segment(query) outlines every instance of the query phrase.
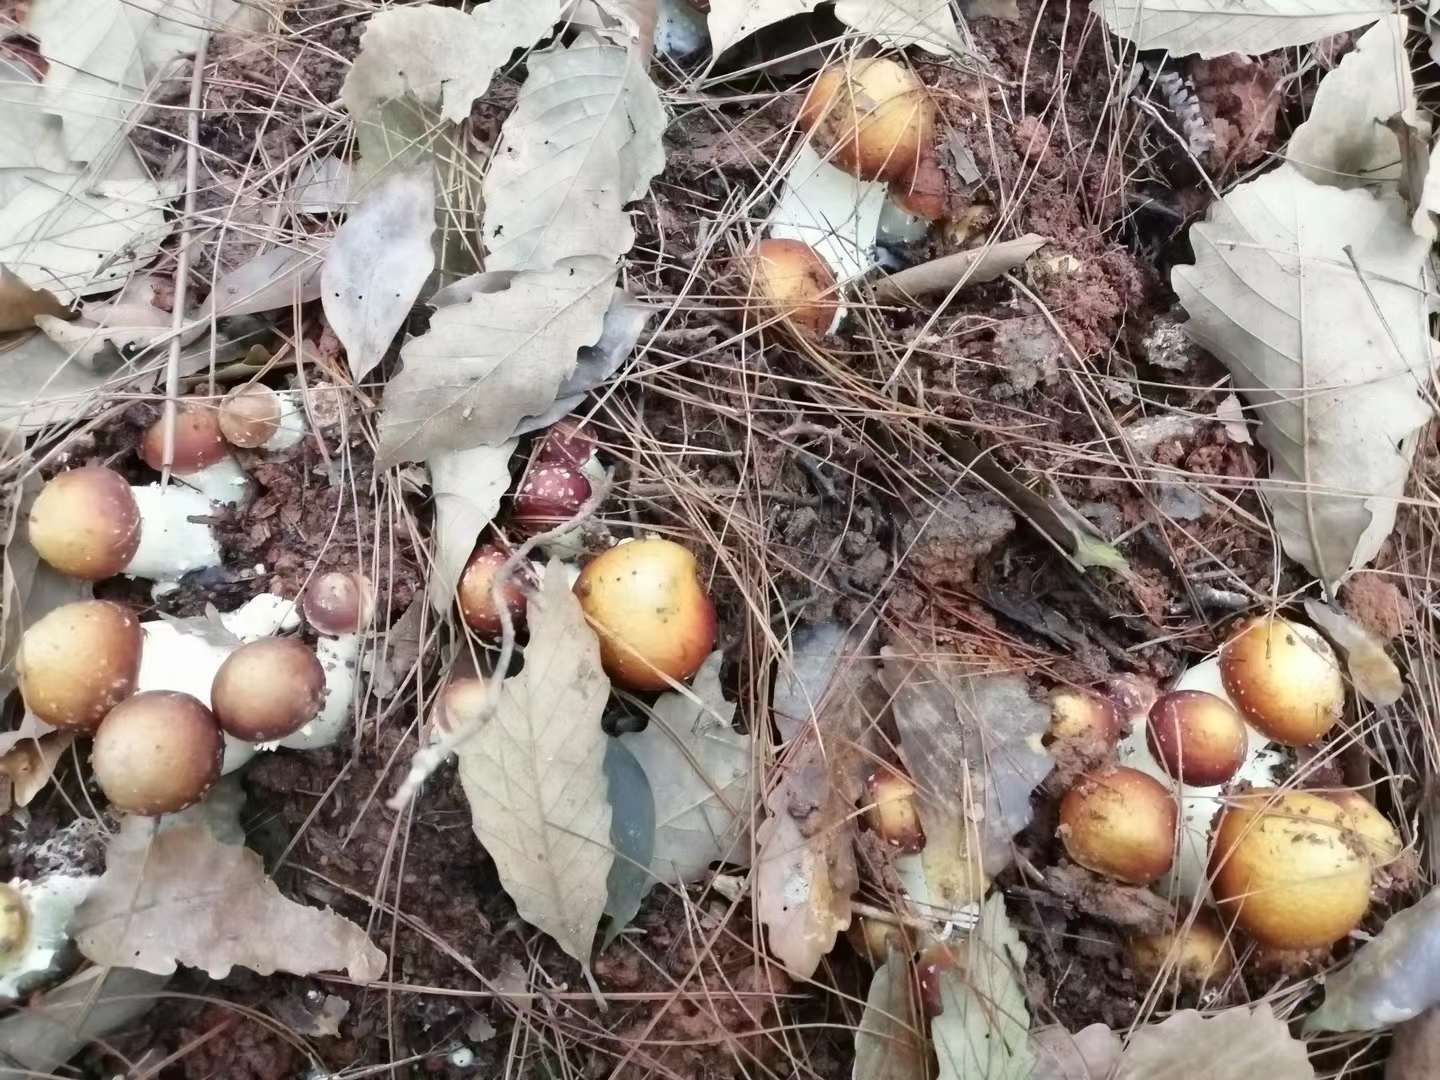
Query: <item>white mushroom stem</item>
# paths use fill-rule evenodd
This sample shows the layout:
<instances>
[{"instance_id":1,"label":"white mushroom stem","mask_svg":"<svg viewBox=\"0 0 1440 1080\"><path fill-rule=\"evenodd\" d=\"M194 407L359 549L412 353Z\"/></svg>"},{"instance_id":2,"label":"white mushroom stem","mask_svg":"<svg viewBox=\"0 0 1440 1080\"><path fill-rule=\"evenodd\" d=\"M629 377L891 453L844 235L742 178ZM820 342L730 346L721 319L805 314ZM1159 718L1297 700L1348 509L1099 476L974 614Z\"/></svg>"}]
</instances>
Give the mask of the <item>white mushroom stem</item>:
<instances>
[{"instance_id":1,"label":"white mushroom stem","mask_svg":"<svg viewBox=\"0 0 1440 1080\"><path fill-rule=\"evenodd\" d=\"M325 672L326 697L320 712L315 718L297 731L273 744L263 744L263 748L269 749L278 746L295 749L312 749L330 745L337 741L350 722L358 683L358 665L363 642L360 634L349 634L335 637L321 637L316 646L316 654Z\"/></svg>"},{"instance_id":2,"label":"white mushroom stem","mask_svg":"<svg viewBox=\"0 0 1440 1080\"><path fill-rule=\"evenodd\" d=\"M931 223L924 218L910 213L900 206L891 195L887 197L880 211L877 232L877 242L883 245L910 245L923 241L929 234Z\"/></svg>"},{"instance_id":3,"label":"white mushroom stem","mask_svg":"<svg viewBox=\"0 0 1440 1080\"><path fill-rule=\"evenodd\" d=\"M214 502L226 505L242 505L249 501L252 485L249 476L240 466L233 456L227 453L223 458L199 471L173 477L172 483L189 487Z\"/></svg>"},{"instance_id":4,"label":"white mushroom stem","mask_svg":"<svg viewBox=\"0 0 1440 1080\"><path fill-rule=\"evenodd\" d=\"M188 693L208 706L215 674L228 656L241 644L297 627L299 615L293 602L272 594L260 594L235 611L219 616L223 629L237 640L231 642L221 641L221 635L207 636L198 632L190 632L174 622L162 620L144 622L140 625L145 637L137 686L137 691L168 690ZM226 736L223 773L231 773L253 757L259 746Z\"/></svg>"},{"instance_id":5,"label":"white mushroom stem","mask_svg":"<svg viewBox=\"0 0 1440 1080\"><path fill-rule=\"evenodd\" d=\"M302 396L294 391L279 391L277 395L280 405L279 427L273 435L261 445L261 449L270 452L281 452L289 449L301 441L306 433L305 410Z\"/></svg>"},{"instance_id":6,"label":"white mushroom stem","mask_svg":"<svg viewBox=\"0 0 1440 1080\"><path fill-rule=\"evenodd\" d=\"M156 483L130 487L141 516L140 542L135 554L122 572L126 575L154 580L158 582L173 581L194 570L221 564L221 553L219 544L209 525L192 519L209 516L215 512L211 499L200 492L176 483L164 487Z\"/></svg>"},{"instance_id":7,"label":"white mushroom stem","mask_svg":"<svg viewBox=\"0 0 1440 1080\"><path fill-rule=\"evenodd\" d=\"M1118 762L1154 777L1174 791L1180 808L1176 858L1171 872L1157 883L1157 890L1167 897L1193 899L1208 893L1208 854L1211 823L1223 803L1223 792L1244 782L1259 788L1274 786L1292 760L1291 750L1273 742L1247 722L1248 746L1246 758L1228 784L1204 787L1184 784L1170 776L1151 754L1147 740L1147 724L1137 721L1118 748ZM1218 658L1213 657L1188 669L1170 690L1194 690L1207 692L1234 706L1223 685Z\"/></svg>"},{"instance_id":8,"label":"white mushroom stem","mask_svg":"<svg viewBox=\"0 0 1440 1080\"><path fill-rule=\"evenodd\" d=\"M0 961L0 1001L18 999L57 973L56 964L69 940L69 927L75 911L88 895L98 878L85 875L53 874L34 882L18 879L9 882L21 898L26 909L27 932L24 947L7 961Z\"/></svg>"}]
</instances>

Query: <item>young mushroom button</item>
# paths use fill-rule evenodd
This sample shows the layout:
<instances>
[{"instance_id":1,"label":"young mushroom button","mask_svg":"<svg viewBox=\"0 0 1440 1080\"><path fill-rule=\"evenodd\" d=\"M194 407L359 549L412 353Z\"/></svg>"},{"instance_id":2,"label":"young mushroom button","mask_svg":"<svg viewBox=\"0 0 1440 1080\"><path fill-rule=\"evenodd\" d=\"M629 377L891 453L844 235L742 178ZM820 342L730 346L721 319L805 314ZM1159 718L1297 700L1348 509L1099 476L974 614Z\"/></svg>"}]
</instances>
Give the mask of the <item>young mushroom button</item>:
<instances>
[{"instance_id":1,"label":"young mushroom button","mask_svg":"<svg viewBox=\"0 0 1440 1080\"><path fill-rule=\"evenodd\" d=\"M1159 781L1133 768L1110 766L1083 776L1063 798L1059 810L1061 839L1071 860L1088 869L1134 885L1149 885L1168 871L1174 859L1178 808L1173 796Z\"/></svg>"},{"instance_id":2,"label":"young mushroom button","mask_svg":"<svg viewBox=\"0 0 1440 1080\"><path fill-rule=\"evenodd\" d=\"M249 742L267 742L293 734L316 716L325 698L325 672L314 652L299 639L270 637L240 646L223 662L214 678L210 694L211 706L222 729L231 736Z\"/></svg>"},{"instance_id":3,"label":"young mushroom button","mask_svg":"<svg viewBox=\"0 0 1440 1080\"><path fill-rule=\"evenodd\" d=\"M93 732L107 713L136 690L144 638L139 622L129 610L111 601L90 600L67 604L53 610L29 627L22 637L17 656L18 685L27 708L40 719L54 727Z\"/></svg>"},{"instance_id":4,"label":"young mushroom button","mask_svg":"<svg viewBox=\"0 0 1440 1080\"><path fill-rule=\"evenodd\" d=\"M58 474L44 486L32 504L28 520L29 541L35 550L50 566L70 577L94 581L120 574L134 556L141 540L141 515L129 483L115 471L101 467L85 467Z\"/></svg>"},{"instance_id":5,"label":"young mushroom button","mask_svg":"<svg viewBox=\"0 0 1440 1080\"><path fill-rule=\"evenodd\" d=\"M935 106L923 84L910 69L889 59L872 57L852 60L825 68L815 79L801 107L799 121L819 153L844 170L864 180L890 180L911 177L933 135Z\"/></svg>"},{"instance_id":6,"label":"young mushroom button","mask_svg":"<svg viewBox=\"0 0 1440 1080\"><path fill-rule=\"evenodd\" d=\"M1221 648L1219 660L1225 690L1252 725L1274 741L1293 746L1309 745L1323 736L1341 719L1346 693L1338 659L1326 641L1315 631L1278 616L1264 616L1245 621Z\"/></svg>"},{"instance_id":7,"label":"young mushroom button","mask_svg":"<svg viewBox=\"0 0 1440 1080\"><path fill-rule=\"evenodd\" d=\"M175 812L198 801L220 776L224 752L222 732L210 710L191 695L170 691L149 691L133 696L109 712L95 734L91 762L96 781L115 809L147 815Z\"/></svg>"}]
</instances>

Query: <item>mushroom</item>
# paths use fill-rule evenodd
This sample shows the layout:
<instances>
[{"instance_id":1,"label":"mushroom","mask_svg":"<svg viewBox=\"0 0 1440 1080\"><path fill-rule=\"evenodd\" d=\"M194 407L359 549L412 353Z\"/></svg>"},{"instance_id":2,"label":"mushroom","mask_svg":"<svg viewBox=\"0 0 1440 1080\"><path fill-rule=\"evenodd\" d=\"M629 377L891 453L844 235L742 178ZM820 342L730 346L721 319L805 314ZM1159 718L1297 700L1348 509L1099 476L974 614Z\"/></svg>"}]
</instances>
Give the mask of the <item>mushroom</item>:
<instances>
[{"instance_id":1,"label":"mushroom","mask_svg":"<svg viewBox=\"0 0 1440 1080\"><path fill-rule=\"evenodd\" d=\"M1190 920L1157 933L1133 935L1127 943L1134 968L1144 978L1153 980L1165 976L1184 986L1211 986L1223 982L1235 968L1235 956L1229 934L1217 918L1206 909L1194 913Z\"/></svg>"},{"instance_id":2,"label":"mushroom","mask_svg":"<svg viewBox=\"0 0 1440 1080\"><path fill-rule=\"evenodd\" d=\"M892 951L909 957L914 951L914 943L907 929L902 925L867 916L856 915L852 918L847 931L847 937L855 953L876 969L888 960Z\"/></svg>"},{"instance_id":3,"label":"mushroom","mask_svg":"<svg viewBox=\"0 0 1440 1080\"><path fill-rule=\"evenodd\" d=\"M55 873L35 880L13 879L8 883L0 883L0 1002L13 1002L62 974L70 943L68 930L76 911L98 880L95 876Z\"/></svg>"},{"instance_id":4,"label":"mushroom","mask_svg":"<svg viewBox=\"0 0 1440 1080\"><path fill-rule=\"evenodd\" d=\"M1161 696L1151 708L1147 725L1147 745L1152 755L1170 777L1190 786L1211 787L1226 783L1234 776L1246 759L1248 746L1247 728L1239 714L1226 701L1205 691L1179 690Z\"/></svg>"},{"instance_id":5,"label":"mushroom","mask_svg":"<svg viewBox=\"0 0 1440 1080\"><path fill-rule=\"evenodd\" d=\"M320 633L335 636L360 633L368 628L374 616L374 588L368 577L363 574L333 571L315 577L306 588L302 601L302 608L306 621Z\"/></svg>"},{"instance_id":6,"label":"mushroom","mask_svg":"<svg viewBox=\"0 0 1440 1080\"><path fill-rule=\"evenodd\" d=\"M241 645L224 660L214 677L209 698L215 718L225 733L235 738L254 743L280 739L299 730L317 715L325 697L325 672L314 651L295 638L269 637Z\"/></svg>"},{"instance_id":7,"label":"mushroom","mask_svg":"<svg viewBox=\"0 0 1440 1080\"><path fill-rule=\"evenodd\" d=\"M1372 884L1370 859L1355 838L1345 811L1334 802L1314 793L1263 789L1232 796L1216 824L1211 860L1212 892L1221 913L1264 946L1285 951L1328 947L1356 927L1368 908Z\"/></svg>"},{"instance_id":8,"label":"mushroom","mask_svg":"<svg viewBox=\"0 0 1440 1080\"><path fill-rule=\"evenodd\" d=\"M501 614L495 602L493 585L497 574L508 558L508 554L496 545L481 545L472 555L463 573L457 589L457 597L462 617L468 626L487 639L498 642L502 633ZM501 595L516 632L525 626L527 599L519 570L502 586Z\"/></svg>"},{"instance_id":9,"label":"mushroom","mask_svg":"<svg viewBox=\"0 0 1440 1080\"><path fill-rule=\"evenodd\" d=\"M18 684L26 706L37 718L56 728L92 732L111 709L136 691L144 641L139 622L129 610L111 601L90 600L61 605L31 625L22 637L17 656Z\"/></svg>"},{"instance_id":10,"label":"mushroom","mask_svg":"<svg viewBox=\"0 0 1440 1080\"><path fill-rule=\"evenodd\" d=\"M916 802L916 792L909 779L892 769L882 768L875 771L867 778L866 793L865 820L873 832L888 845L903 855L917 854L924 849L926 839Z\"/></svg>"},{"instance_id":11,"label":"mushroom","mask_svg":"<svg viewBox=\"0 0 1440 1080\"><path fill-rule=\"evenodd\" d=\"M327 573L310 584L306 598L315 617L307 619L320 635L315 647L315 655L324 673L324 703L318 715L294 732L280 739L278 745L294 749L311 749L334 744L349 723L357 690L357 672L366 632L373 617L375 606L374 586L366 575L352 572L348 585L341 587Z\"/></svg>"},{"instance_id":12,"label":"mushroom","mask_svg":"<svg viewBox=\"0 0 1440 1080\"><path fill-rule=\"evenodd\" d=\"M91 761L96 781L115 809L147 815L156 815L179 810L199 800L220 776L226 746L214 713L192 695L171 691L145 691L127 699L107 714L95 734Z\"/></svg>"},{"instance_id":13,"label":"mushroom","mask_svg":"<svg viewBox=\"0 0 1440 1080\"><path fill-rule=\"evenodd\" d=\"M195 403L186 403L176 410L172 472L188 485L217 503L232 504L244 501L249 491L249 478L232 456L222 434L218 409L205 407ZM163 416L149 427L142 436L138 454L150 468L160 471L163 465L165 420Z\"/></svg>"},{"instance_id":14,"label":"mushroom","mask_svg":"<svg viewBox=\"0 0 1440 1080\"><path fill-rule=\"evenodd\" d=\"M1325 735L1341 719L1346 699L1340 662L1325 639L1316 631L1274 614L1247 620L1227 640L1220 650L1220 672L1230 699L1252 725L1274 741L1292 746L1307 746Z\"/></svg>"},{"instance_id":15,"label":"mushroom","mask_svg":"<svg viewBox=\"0 0 1440 1080\"><path fill-rule=\"evenodd\" d=\"M1317 792L1340 807L1344 815L1347 825L1376 870L1398 860L1404 851L1404 845L1394 825L1360 792L1353 790Z\"/></svg>"},{"instance_id":16,"label":"mushroom","mask_svg":"<svg viewBox=\"0 0 1440 1080\"><path fill-rule=\"evenodd\" d=\"M845 309L838 303L836 278L830 267L812 247L800 240L772 238L759 241L750 257L750 295L766 318L778 318L802 336L815 337L834 332L843 320Z\"/></svg>"},{"instance_id":17,"label":"mushroom","mask_svg":"<svg viewBox=\"0 0 1440 1080\"><path fill-rule=\"evenodd\" d=\"M595 557L584 567L574 588L586 615L599 637L602 664L614 683L629 690L663 690L694 675L715 644L716 619L713 605L700 580L694 556L685 547L665 539L649 538L623 543Z\"/></svg>"},{"instance_id":18,"label":"mushroom","mask_svg":"<svg viewBox=\"0 0 1440 1080\"><path fill-rule=\"evenodd\" d=\"M280 430L281 404L275 391L261 383L247 383L232 388L222 400L218 413L218 425L223 438L233 446L250 449L262 446Z\"/></svg>"},{"instance_id":19,"label":"mushroom","mask_svg":"<svg viewBox=\"0 0 1440 1080\"><path fill-rule=\"evenodd\" d=\"M1168 789L1154 778L1129 767L1111 766L1092 772L1081 778L1062 799L1059 810L1061 840L1071 860L1087 869L1135 885L1148 885L1167 873L1174 859L1178 808Z\"/></svg>"},{"instance_id":20,"label":"mushroom","mask_svg":"<svg viewBox=\"0 0 1440 1080\"><path fill-rule=\"evenodd\" d=\"M910 178L922 158L924 149L933 138L935 107L924 85L909 68L886 58L870 57L851 60L825 68L815 79L801 107L798 122L818 151L852 174L865 180L890 180Z\"/></svg>"},{"instance_id":21,"label":"mushroom","mask_svg":"<svg viewBox=\"0 0 1440 1080\"><path fill-rule=\"evenodd\" d=\"M116 471L93 465L60 473L46 483L31 505L28 522L30 544L43 560L60 572L74 578L95 581L119 574L135 555L141 539L141 515L130 486Z\"/></svg>"},{"instance_id":22,"label":"mushroom","mask_svg":"<svg viewBox=\"0 0 1440 1080\"><path fill-rule=\"evenodd\" d=\"M576 517L592 494L592 484L581 470L564 463L537 461L523 478L513 498L510 521L519 532L532 535L553 530ZM552 538L544 545L548 553L555 557L572 557L579 554L579 542L583 537L583 529L578 525Z\"/></svg>"}]
</instances>

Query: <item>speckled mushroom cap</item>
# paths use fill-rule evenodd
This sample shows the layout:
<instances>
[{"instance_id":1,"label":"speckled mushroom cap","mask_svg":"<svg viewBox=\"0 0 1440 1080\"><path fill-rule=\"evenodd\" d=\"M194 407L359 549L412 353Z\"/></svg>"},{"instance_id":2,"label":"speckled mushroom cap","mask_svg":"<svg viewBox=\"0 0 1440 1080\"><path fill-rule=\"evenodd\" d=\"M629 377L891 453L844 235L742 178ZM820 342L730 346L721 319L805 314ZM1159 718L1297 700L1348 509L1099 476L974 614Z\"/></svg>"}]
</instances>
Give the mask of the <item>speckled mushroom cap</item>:
<instances>
[{"instance_id":1,"label":"speckled mushroom cap","mask_svg":"<svg viewBox=\"0 0 1440 1080\"><path fill-rule=\"evenodd\" d=\"M830 267L810 245L795 239L770 238L758 242L750 257L750 299L765 317L783 316L785 323L804 336L816 337L827 333L836 319L839 308L835 277Z\"/></svg>"},{"instance_id":2,"label":"speckled mushroom cap","mask_svg":"<svg viewBox=\"0 0 1440 1080\"><path fill-rule=\"evenodd\" d=\"M588 478L577 468L560 461L536 461L522 481L513 499L511 521L516 528L527 533L543 532L563 524L575 516L592 493L592 486Z\"/></svg>"},{"instance_id":3,"label":"speckled mushroom cap","mask_svg":"<svg viewBox=\"0 0 1440 1080\"><path fill-rule=\"evenodd\" d=\"M1322 737L1342 718L1345 700L1345 689L1339 661L1330 646L1318 632L1278 616L1263 616L1244 621L1221 648L1219 660L1225 691L1251 724L1274 741L1294 746L1308 745Z\"/></svg>"},{"instance_id":4,"label":"speckled mushroom cap","mask_svg":"<svg viewBox=\"0 0 1440 1080\"><path fill-rule=\"evenodd\" d=\"M1178 805L1168 789L1156 779L1130 767L1110 766L1085 775L1066 794L1059 805L1060 835L1069 858L1088 869L1136 885L1149 885L1168 871L1175 857Z\"/></svg>"},{"instance_id":5,"label":"speckled mushroom cap","mask_svg":"<svg viewBox=\"0 0 1440 1080\"><path fill-rule=\"evenodd\" d=\"M802 104L798 122L820 153L842 169L864 180L902 180L911 175L922 158L927 142L933 138L935 107L924 84L910 69L888 58L868 56L833 65L819 72Z\"/></svg>"},{"instance_id":6,"label":"speckled mushroom cap","mask_svg":"<svg viewBox=\"0 0 1440 1080\"><path fill-rule=\"evenodd\" d=\"M357 633L369 626L374 614L374 586L365 575L334 570L318 576L306 587L302 603L302 609L307 622L319 633L334 636Z\"/></svg>"},{"instance_id":7,"label":"speckled mushroom cap","mask_svg":"<svg viewBox=\"0 0 1440 1080\"><path fill-rule=\"evenodd\" d=\"M181 406L177 411L175 426L173 471L180 476L198 472L222 460L229 452L220 428L218 409L194 403ZM139 448L140 455L147 465L158 471L163 467L164 416L146 430Z\"/></svg>"},{"instance_id":8,"label":"speckled mushroom cap","mask_svg":"<svg viewBox=\"0 0 1440 1080\"><path fill-rule=\"evenodd\" d=\"M300 729L317 715L325 697L325 672L314 651L296 638L270 637L248 643L235 650L217 670L211 689L211 706L223 731L236 738L254 743L283 738Z\"/></svg>"},{"instance_id":9,"label":"speckled mushroom cap","mask_svg":"<svg viewBox=\"0 0 1440 1080\"><path fill-rule=\"evenodd\" d=\"M192 695L171 691L148 691L133 696L109 712L95 734L92 752L92 765L96 781L115 809L152 816L177 811L199 800L220 776L224 753L224 739L211 711Z\"/></svg>"},{"instance_id":10,"label":"speckled mushroom cap","mask_svg":"<svg viewBox=\"0 0 1440 1080\"><path fill-rule=\"evenodd\" d=\"M101 580L122 572L138 548L141 536L141 516L130 486L124 478L109 468L90 466L59 473L44 486L32 504L28 520L28 534L31 545L44 561L63 574L84 580Z\"/></svg>"},{"instance_id":11,"label":"speckled mushroom cap","mask_svg":"<svg viewBox=\"0 0 1440 1080\"><path fill-rule=\"evenodd\" d=\"M1248 747L1248 732L1243 719L1231 705L1215 695L1199 690L1179 690L1160 696L1151 708L1147 725L1147 744L1154 758L1171 777L1192 786L1211 787L1228 782L1244 763Z\"/></svg>"},{"instance_id":12,"label":"speckled mushroom cap","mask_svg":"<svg viewBox=\"0 0 1440 1080\"><path fill-rule=\"evenodd\" d=\"M483 545L474 552L466 566L457 589L457 598L464 621L480 635L492 640L499 640L503 629L500 612L494 601L493 586L496 574L508 559L508 554L495 545ZM525 626L527 600L519 569L500 591L510 615L513 629L517 631Z\"/></svg>"},{"instance_id":13,"label":"speckled mushroom cap","mask_svg":"<svg viewBox=\"0 0 1440 1080\"><path fill-rule=\"evenodd\" d=\"M280 398L271 388L261 383L248 383L232 388L222 400L217 419L221 434L232 445L243 448L253 448L261 446L279 430L281 414Z\"/></svg>"},{"instance_id":14,"label":"speckled mushroom cap","mask_svg":"<svg viewBox=\"0 0 1440 1080\"><path fill-rule=\"evenodd\" d=\"M27 708L43 721L58 728L93 731L107 713L134 692L137 683L144 637L136 617L126 608L110 601L90 600L63 605L38 620L23 635L17 657L18 683Z\"/></svg>"}]
</instances>

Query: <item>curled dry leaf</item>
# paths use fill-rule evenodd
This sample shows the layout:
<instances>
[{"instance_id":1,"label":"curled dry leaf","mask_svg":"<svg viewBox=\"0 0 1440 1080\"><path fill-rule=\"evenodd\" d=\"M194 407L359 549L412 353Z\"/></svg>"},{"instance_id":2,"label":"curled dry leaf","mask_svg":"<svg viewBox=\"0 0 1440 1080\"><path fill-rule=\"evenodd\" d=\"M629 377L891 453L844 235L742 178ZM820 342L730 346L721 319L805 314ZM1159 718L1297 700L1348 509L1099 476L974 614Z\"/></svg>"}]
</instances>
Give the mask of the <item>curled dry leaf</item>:
<instances>
[{"instance_id":1,"label":"curled dry leaf","mask_svg":"<svg viewBox=\"0 0 1440 1080\"><path fill-rule=\"evenodd\" d=\"M121 1028L143 1015L159 1000L169 977L123 967L91 967L77 974L0 1020L0 1065L49 1074L67 1062L91 1042Z\"/></svg>"},{"instance_id":2,"label":"curled dry leaf","mask_svg":"<svg viewBox=\"0 0 1440 1080\"><path fill-rule=\"evenodd\" d=\"M605 767L612 810L611 841L615 851L615 859L608 874L605 913L609 921L601 947L608 947L630 923L656 880L651 872L655 838L655 803L648 779L640 764L619 739L606 739Z\"/></svg>"},{"instance_id":3,"label":"curled dry leaf","mask_svg":"<svg viewBox=\"0 0 1440 1080\"><path fill-rule=\"evenodd\" d=\"M1359 949L1347 967L1327 977L1325 1001L1305 1022L1305 1031L1358 1031L1382 1028L1413 1018L1440 1002L1440 890L1432 890L1417 905L1392 915L1378 935Z\"/></svg>"},{"instance_id":4,"label":"curled dry leaf","mask_svg":"<svg viewBox=\"0 0 1440 1080\"><path fill-rule=\"evenodd\" d=\"M912 982L912 969L907 956L892 952L889 958L875 970L867 995L864 1012L855 1034L855 1059L851 1080L928 1080L928 1057L924 1034L924 1019L916 1005Z\"/></svg>"},{"instance_id":5,"label":"curled dry leaf","mask_svg":"<svg viewBox=\"0 0 1440 1080\"><path fill-rule=\"evenodd\" d=\"M435 229L435 189L431 167L423 166L388 177L367 193L337 232L325 256L320 278L322 305L332 328L344 346L351 373L358 382L381 361L436 263L431 238Z\"/></svg>"},{"instance_id":6,"label":"curled dry leaf","mask_svg":"<svg viewBox=\"0 0 1440 1080\"><path fill-rule=\"evenodd\" d=\"M291 307L318 299L321 294L320 276L323 265L326 245L311 239L299 239L292 242L271 248L223 273L197 313L199 319L257 313Z\"/></svg>"},{"instance_id":7,"label":"curled dry leaf","mask_svg":"<svg viewBox=\"0 0 1440 1080\"><path fill-rule=\"evenodd\" d=\"M1137 51L1165 49L1177 56L1195 54L1209 58L1230 53L1259 54L1286 47L1308 44L1373 22L1390 14L1393 8L1378 0L1250 0L1243 10L1210 0L1091 0L1091 10L1101 16L1108 30L1132 43Z\"/></svg>"},{"instance_id":8,"label":"curled dry leaf","mask_svg":"<svg viewBox=\"0 0 1440 1080\"><path fill-rule=\"evenodd\" d=\"M35 318L42 315L65 319L69 314L68 309L46 290L32 288L0 265L0 333L31 329L36 325Z\"/></svg>"},{"instance_id":9,"label":"curled dry leaf","mask_svg":"<svg viewBox=\"0 0 1440 1080\"><path fill-rule=\"evenodd\" d=\"M1050 240L1046 237L1031 233L1015 239L988 244L976 250L958 252L907 268L883 279L875 287L876 299L884 301L894 301L946 292L961 284L979 284L997 278L1021 265Z\"/></svg>"},{"instance_id":10,"label":"curled dry leaf","mask_svg":"<svg viewBox=\"0 0 1440 1080\"><path fill-rule=\"evenodd\" d=\"M152 819L127 815L106 849L106 871L77 912L70 930L83 955L97 964L132 967L159 975L173 974L179 962L202 969L212 978L224 978L236 964L266 975L280 970L300 975L343 970L358 981L374 980L385 971L385 957L360 927L332 911L308 907L285 898L265 873L260 856L246 847L221 843L202 825L187 824L156 831Z\"/></svg>"},{"instance_id":11,"label":"curled dry leaf","mask_svg":"<svg viewBox=\"0 0 1440 1080\"><path fill-rule=\"evenodd\" d=\"M720 860L743 865L749 861L749 830L755 795L750 737L733 729L735 705L725 700L719 678L722 654L716 651L704 662L687 693L672 691L659 695L646 730L620 736L648 776L655 801L656 826L652 865L657 881L688 883L702 877L711 863Z\"/></svg>"},{"instance_id":12,"label":"curled dry leaf","mask_svg":"<svg viewBox=\"0 0 1440 1080\"><path fill-rule=\"evenodd\" d=\"M459 773L477 837L495 861L502 884L522 918L554 938L566 953L588 969L592 941L606 902L606 880L614 858L610 835L611 815L604 764L606 737L600 722L611 684L601 668L598 642L568 584L564 565L552 560L528 609L529 635L523 671L504 681L496 710L480 737L470 739L457 747Z\"/></svg>"},{"instance_id":13,"label":"curled dry leaf","mask_svg":"<svg viewBox=\"0 0 1440 1080\"><path fill-rule=\"evenodd\" d=\"M510 484L509 461L517 444L516 440L509 440L499 445L441 452L428 460L435 508L434 560L427 586L429 600L434 610L442 614L449 612L454 605L456 588L481 531L492 521Z\"/></svg>"},{"instance_id":14,"label":"curled dry leaf","mask_svg":"<svg viewBox=\"0 0 1440 1080\"><path fill-rule=\"evenodd\" d=\"M1032 1080L1106 1080L1111 1074L1123 1051L1123 1044L1119 1036L1103 1023L1094 1023L1073 1034L1059 1026L1040 1028L1032 1033L1037 1060Z\"/></svg>"},{"instance_id":15,"label":"curled dry leaf","mask_svg":"<svg viewBox=\"0 0 1440 1080\"><path fill-rule=\"evenodd\" d=\"M1404 693L1404 683L1398 668L1386 651L1384 643L1374 634L1341 610L1314 600L1307 600L1304 606L1308 616L1340 649L1345 658L1347 670L1358 693L1366 700L1377 705L1393 705Z\"/></svg>"},{"instance_id":16,"label":"curled dry leaf","mask_svg":"<svg viewBox=\"0 0 1440 1080\"><path fill-rule=\"evenodd\" d=\"M978 924L962 945L956 946L964 959L939 974L940 1015L932 1019L932 1038L939 1064L939 1080L1030 1080L1036 1059L1029 1032L1030 1018L1024 990L1020 980L1028 952L1006 916L1003 893L995 891L984 904Z\"/></svg>"},{"instance_id":17,"label":"curled dry leaf","mask_svg":"<svg viewBox=\"0 0 1440 1080\"><path fill-rule=\"evenodd\" d=\"M1333 582L1373 558L1393 528L1397 501L1403 495L1420 430L1434 413L1418 389L1428 384L1434 360L1425 316L1427 243L1413 233L1401 199L1313 184L1288 164L1229 192L1189 234L1197 261L1174 269L1171 282L1190 317L1187 333L1224 362L1260 420L1256 435L1271 457L1270 479L1262 485L1286 552L1325 582Z\"/></svg>"},{"instance_id":18,"label":"curled dry leaf","mask_svg":"<svg viewBox=\"0 0 1440 1080\"><path fill-rule=\"evenodd\" d=\"M1288 1026L1275 1016L1268 1003L1251 1008L1239 1005L1208 1016L1192 1009L1176 1012L1161 1023L1144 1025L1132 1036L1114 1075L1115 1080L1226 1080L1233 1077L1263 1077L1267 1080L1315 1080L1315 1072L1308 1059L1305 1044L1291 1036Z\"/></svg>"},{"instance_id":19,"label":"curled dry leaf","mask_svg":"<svg viewBox=\"0 0 1440 1080\"><path fill-rule=\"evenodd\" d=\"M501 140L485 178L483 232L488 254L487 270L548 270L573 257L594 255L611 263L632 246L634 233L624 206L644 195L652 178L663 169L665 157L661 139L666 123L665 109L643 65L624 48L602 44L585 34L568 48L558 46L532 54L516 106L502 127Z\"/></svg>"},{"instance_id":20,"label":"curled dry leaf","mask_svg":"<svg viewBox=\"0 0 1440 1080\"><path fill-rule=\"evenodd\" d=\"M379 459L386 464L434 457L445 450L462 450L506 441L522 419L542 412L553 403L560 384L575 370L578 349L599 340L613 288L615 269L609 261L583 257L544 272L516 274L501 291L474 293L466 301L440 308L431 319L429 332L408 341L400 351L406 366L390 380L384 392Z\"/></svg>"}]
</instances>

